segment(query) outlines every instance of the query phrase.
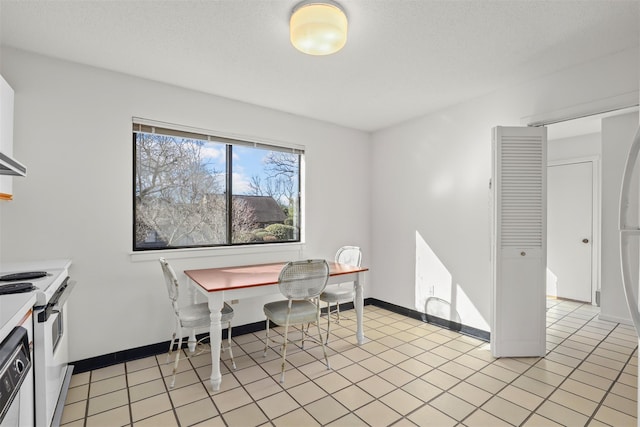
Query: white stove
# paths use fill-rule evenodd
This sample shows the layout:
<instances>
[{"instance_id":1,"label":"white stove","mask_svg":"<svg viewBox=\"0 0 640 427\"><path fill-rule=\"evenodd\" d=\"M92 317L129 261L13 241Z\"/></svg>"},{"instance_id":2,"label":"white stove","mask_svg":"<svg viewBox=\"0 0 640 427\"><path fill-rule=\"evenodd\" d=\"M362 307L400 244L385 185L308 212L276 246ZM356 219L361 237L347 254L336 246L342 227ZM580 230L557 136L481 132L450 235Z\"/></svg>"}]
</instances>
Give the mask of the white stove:
<instances>
[{"instance_id":1,"label":"white stove","mask_svg":"<svg viewBox=\"0 0 640 427\"><path fill-rule=\"evenodd\" d=\"M56 290L59 288L62 282L67 277L63 274L67 269L51 269L46 271L46 276L37 278L31 278L12 280L7 281L7 280L0 281L0 288L4 285L12 285L18 283L31 283L35 289L34 288L36 299L35 306L45 306L51 299ZM25 273L27 271L12 271L10 272L4 272L0 273L0 277L8 274Z\"/></svg>"},{"instance_id":2,"label":"white stove","mask_svg":"<svg viewBox=\"0 0 640 427\"><path fill-rule=\"evenodd\" d=\"M73 367L69 366L68 344L66 312L66 302L76 283L69 278L68 268L72 265L70 260L2 264L0 268L0 276L17 273L47 272L45 276L11 281L0 281L0 287L17 283L31 283L35 297L33 317L34 357L33 363L35 378L35 409L36 427L48 427L59 424Z\"/></svg>"},{"instance_id":3,"label":"white stove","mask_svg":"<svg viewBox=\"0 0 640 427\"><path fill-rule=\"evenodd\" d=\"M21 279L13 281L1 281L0 285L16 282L28 282L33 284L37 288L36 293L36 306L41 306L46 305L61 284L68 274L68 269L71 264L71 260L58 260L57 261L25 262L4 263L0 265L0 276L11 274L42 271L46 272L46 276L32 279Z\"/></svg>"}]
</instances>

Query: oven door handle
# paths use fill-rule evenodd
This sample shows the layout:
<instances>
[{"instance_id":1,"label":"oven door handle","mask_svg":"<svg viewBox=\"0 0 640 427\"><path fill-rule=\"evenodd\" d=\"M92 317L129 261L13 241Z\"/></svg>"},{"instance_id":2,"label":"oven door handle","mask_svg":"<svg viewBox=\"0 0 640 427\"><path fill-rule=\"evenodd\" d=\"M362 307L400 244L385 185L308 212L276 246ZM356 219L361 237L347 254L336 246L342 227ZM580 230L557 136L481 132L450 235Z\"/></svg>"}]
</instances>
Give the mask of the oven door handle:
<instances>
[{"instance_id":1,"label":"oven door handle","mask_svg":"<svg viewBox=\"0 0 640 427\"><path fill-rule=\"evenodd\" d=\"M47 321L52 314L55 314L60 312L62 306L64 306L77 282L68 278L67 277L60 292L56 293L54 296L46 306L44 306L37 316L38 323L43 323Z\"/></svg>"},{"instance_id":2,"label":"oven door handle","mask_svg":"<svg viewBox=\"0 0 640 427\"><path fill-rule=\"evenodd\" d=\"M51 310L55 312L59 312L60 308L65 304L77 282L74 280L68 280L64 289L62 293L61 293L54 299L50 302Z\"/></svg>"}]
</instances>

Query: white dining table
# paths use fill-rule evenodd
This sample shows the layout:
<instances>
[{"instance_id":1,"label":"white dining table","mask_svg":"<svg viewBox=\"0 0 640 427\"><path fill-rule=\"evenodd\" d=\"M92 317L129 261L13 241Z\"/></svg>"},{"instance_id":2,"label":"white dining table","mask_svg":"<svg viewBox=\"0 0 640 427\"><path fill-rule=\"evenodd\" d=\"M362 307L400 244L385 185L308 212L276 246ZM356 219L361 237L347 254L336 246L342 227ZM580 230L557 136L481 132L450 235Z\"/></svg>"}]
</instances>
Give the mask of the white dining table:
<instances>
[{"instance_id":1,"label":"white dining table","mask_svg":"<svg viewBox=\"0 0 640 427\"><path fill-rule=\"evenodd\" d=\"M220 351L222 328L221 321L221 310L225 301L230 300L248 298L279 293L278 282L279 274L286 262L215 268L209 268L184 271L197 291L206 296L211 314L210 334L212 369L210 380L211 385L214 391L219 390L222 380L220 368ZM369 268L353 266L327 261L330 270L328 284L352 282L355 290L355 298L354 302L357 323L356 336L358 344L362 345L365 341L363 326L363 294L364 274Z\"/></svg>"}]
</instances>

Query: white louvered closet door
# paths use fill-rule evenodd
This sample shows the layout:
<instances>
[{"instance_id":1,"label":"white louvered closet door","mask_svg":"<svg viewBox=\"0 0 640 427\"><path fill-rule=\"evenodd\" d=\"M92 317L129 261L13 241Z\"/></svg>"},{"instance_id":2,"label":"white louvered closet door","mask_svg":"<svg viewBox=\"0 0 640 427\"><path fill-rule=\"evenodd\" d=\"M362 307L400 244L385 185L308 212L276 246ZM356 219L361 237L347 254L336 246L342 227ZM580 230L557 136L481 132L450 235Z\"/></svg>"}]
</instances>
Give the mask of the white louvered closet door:
<instances>
[{"instance_id":1,"label":"white louvered closet door","mask_svg":"<svg viewBox=\"0 0 640 427\"><path fill-rule=\"evenodd\" d=\"M546 350L546 131L544 127L497 127L493 129L492 150L493 160L492 167L492 299L493 305L491 339L491 347L494 357L514 357L545 356Z\"/></svg>"}]
</instances>

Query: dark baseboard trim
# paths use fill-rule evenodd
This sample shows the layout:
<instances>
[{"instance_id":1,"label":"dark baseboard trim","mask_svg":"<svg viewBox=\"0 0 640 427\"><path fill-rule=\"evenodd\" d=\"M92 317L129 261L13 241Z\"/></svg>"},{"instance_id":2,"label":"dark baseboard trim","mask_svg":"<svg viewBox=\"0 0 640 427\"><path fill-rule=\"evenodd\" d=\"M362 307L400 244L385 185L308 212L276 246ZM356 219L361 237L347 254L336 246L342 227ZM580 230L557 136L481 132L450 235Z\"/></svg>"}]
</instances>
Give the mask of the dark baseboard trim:
<instances>
[{"instance_id":1,"label":"dark baseboard trim","mask_svg":"<svg viewBox=\"0 0 640 427\"><path fill-rule=\"evenodd\" d=\"M372 298L367 298L364 305L369 304L386 309L393 312L428 323L437 325L437 326L457 332L488 342L490 341L490 332L479 329L446 319L430 315L386 302Z\"/></svg>"},{"instance_id":2,"label":"dark baseboard trim","mask_svg":"<svg viewBox=\"0 0 640 427\"><path fill-rule=\"evenodd\" d=\"M112 353L72 362L70 364L74 366L73 372L76 374L85 372L125 362L147 357L153 355L160 354L168 351L169 341L162 343L158 343Z\"/></svg>"},{"instance_id":3,"label":"dark baseboard trim","mask_svg":"<svg viewBox=\"0 0 640 427\"><path fill-rule=\"evenodd\" d=\"M70 364L74 366L74 374L81 373L121 363L148 357L168 352L170 340L163 342L121 351L72 362ZM237 336L255 332L265 329L265 321L260 321L249 324L232 327L232 332L233 336ZM207 337L207 333L197 334L196 339L200 340ZM222 333L222 339L227 339L228 330L223 328ZM186 338L183 338L182 349L187 348Z\"/></svg>"},{"instance_id":4,"label":"dark baseboard trim","mask_svg":"<svg viewBox=\"0 0 640 427\"><path fill-rule=\"evenodd\" d=\"M81 373L117 364L161 354L168 352L169 341L143 346L72 362L74 374ZM365 298L364 305L373 305L402 315L429 323L467 335L488 342L490 337L489 332L433 316L373 298ZM249 324L232 327L233 337L265 330L265 321L260 321ZM341 311L354 309L353 302L340 304ZM207 334L198 334L197 339L205 338ZM223 340L227 335L227 329L223 329ZM187 348L187 343L183 342L182 348ZM326 307L321 312L326 313Z\"/></svg>"}]
</instances>

